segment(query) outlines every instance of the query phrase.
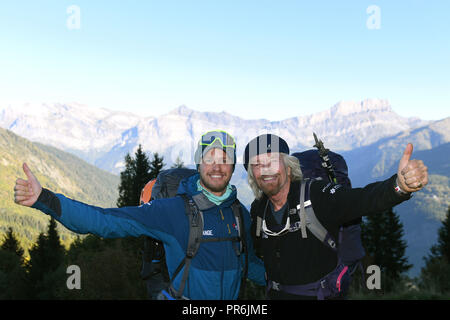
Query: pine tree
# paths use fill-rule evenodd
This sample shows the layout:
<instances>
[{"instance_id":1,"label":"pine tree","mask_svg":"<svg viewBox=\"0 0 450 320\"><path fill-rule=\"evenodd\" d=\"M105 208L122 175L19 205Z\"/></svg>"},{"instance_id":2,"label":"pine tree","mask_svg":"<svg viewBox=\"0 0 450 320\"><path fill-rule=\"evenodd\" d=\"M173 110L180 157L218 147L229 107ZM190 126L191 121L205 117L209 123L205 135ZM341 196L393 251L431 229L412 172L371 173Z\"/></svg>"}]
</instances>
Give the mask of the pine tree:
<instances>
[{"instance_id":1,"label":"pine tree","mask_svg":"<svg viewBox=\"0 0 450 320\"><path fill-rule=\"evenodd\" d=\"M439 293L450 293L450 215L450 206L447 211L446 217L442 223L442 225L438 231L438 240L437 244L432 246L430 250L430 254L424 258L425 262L425 266L421 270L420 283L420 287L424 289L436 291Z\"/></svg>"},{"instance_id":2,"label":"pine tree","mask_svg":"<svg viewBox=\"0 0 450 320\"><path fill-rule=\"evenodd\" d=\"M439 234L438 239L438 243L436 247L436 253L445 259L449 264L450 262L450 206L449 206L446 217L442 223L442 225L439 230L438 233Z\"/></svg>"},{"instance_id":3,"label":"pine tree","mask_svg":"<svg viewBox=\"0 0 450 320\"><path fill-rule=\"evenodd\" d=\"M24 259L23 255L25 251L21 248L19 243L17 239L14 235L12 227L9 227L3 242L1 246L1 249L11 252L17 255L20 259L21 263L23 263Z\"/></svg>"},{"instance_id":4,"label":"pine tree","mask_svg":"<svg viewBox=\"0 0 450 320\"><path fill-rule=\"evenodd\" d=\"M20 257L16 255L16 253L0 248L0 300L11 299L29 299L27 283L25 282L26 277L25 270L23 267L23 263Z\"/></svg>"},{"instance_id":5,"label":"pine tree","mask_svg":"<svg viewBox=\"0 0 450 320\"><path fill-rule=\"evenodd\" d=\"M134 159L128 153L125 157L125 169L120 174L119 197L117 201L117 206L120 208L128 205L133 203L135 195L133 194L134 188L132 187L135 174L135 168Z\"/></svg>"},{"instance_id":6,"label":"pine tree","mask_svg":"<svg viewBox=\"0 0 450 320\"><path fill-rule=\"evenodd\" d=\"M64 263L64 259L65 251L63 246L61 245L59 235L56 229L56 224L55 219L51 218L48 226L47 235L40 233L35 244L29 252L30 256L30 260L27 265L28 273L28 279L31 296L36 299L57 299L56 292L65 286L65 274L61 271Z\"/></svg>"},{"instance_id":7,"label":"pine tree","mask_svg":"<svg viewBox=\"0 0 450 320\"><path fill-rule=\"evenodd\" d=\"M152 165L159 167L163 160L159 158L150 163L148 157L143 151L140 144L133 159L128 153L125 158L125 170L120 173L121 181L119 187L119 197L117 201L117 206L119 207L139 205L139 200L141 191L146 184L153 178L153 169Z\"/></svg>"},{"instance_id":8,"label":"pine tree","mask_svg":"<svg viewBox=\"0 0 450 320\"><path fill-rule=\"evenodd\" d=\"M386 251L387 253L387 257L385 260L384 264L388 278L395 281L401 280L400 279L401 274L409 270L413 266L410 264L408 264L408 260L405 254L407 246L406 241L402 239L404 235L403 226L399 218L395 212L392 209L386 212L387 217L386 220L386 229L385 229L388 241ZM392 245L388 245L389 241Z\"/></svg>"},{"instance_id":9,"label":"pine tree","mask_svg":"<svg viewBox=\"0 0 450 320\"><path fill-rule=\"evenodd\" d=\"M179 156L176 159L175 163L170 167L173 168L182 168L186 167L184 165L184 163Z\"/></svg>"},{"instance_id":10,"label":"pine tree","mask_svg":"<svg viewBox=\"0 0 450 320\"><path fill-rule=\"evenodd\" d=\"M135 196L133 200L134 205L138 205L141 191L148 182L152 179L152 175L151 170L152 170L151 165L147 156L142 150L142 146L140 145L135 154L134 165L134 178L132 183L133 193Z\"/></svg>"},{"instance_id":11,"label":"pine tree","mask_svg":"<svg viewBox=\"0 0 450 320\"><path fill-rule=\"evenodd\" d=\"M400 279L402 274L407 271L413 266L408 263L405 253L407 245L403 239L403 226L395 212L391 210L381 213L374 214L365 218L362 227L362 242L368 256L372 263L378 265L381 270L382 277L384 277L382 290L386 292L391 291Z\"/></svg>"},{"instance_id":12,"label":"pine tree","mask_svg":"<svg viewBox=\"0 0 450 320\"><path fill-rule=\"evenodd\" d=\"M48 258L47 265L50 271L56 270L62 263L64 259L65 250L61 243L59 235L57 229L57 224L55 219L51 218L49 224L47 232L46 241L47 241L46 245L49 252Z\"/></svg>"},{"instance_id":13,"label":"pine tree","mask_svg":"<svg viewBox=\"0 0 450 320\"><path fill-rule=\"evenodd\" d=\"M153 159L150 164L151 176L152 179L156 178L159 173L163 168L164 167L164 163L163 161L164 157L160 157L158 153L157 152L153 154Z\"/></svg>"},{"instance_id":14,"label":"pine tree","mask_svg":"<svg viewBox=\"0 0 450 320\"><path fill-rule=\"evenodd\" d=\"M0 300L9 299L27 299L28 297L27 293L25 269L23 267L24 263L24 259L23 255L24 251L20 246L18 241L14 235L12 227L10 227L7 232L3 242L0 248Z\"/></svg>"}]
</instances>

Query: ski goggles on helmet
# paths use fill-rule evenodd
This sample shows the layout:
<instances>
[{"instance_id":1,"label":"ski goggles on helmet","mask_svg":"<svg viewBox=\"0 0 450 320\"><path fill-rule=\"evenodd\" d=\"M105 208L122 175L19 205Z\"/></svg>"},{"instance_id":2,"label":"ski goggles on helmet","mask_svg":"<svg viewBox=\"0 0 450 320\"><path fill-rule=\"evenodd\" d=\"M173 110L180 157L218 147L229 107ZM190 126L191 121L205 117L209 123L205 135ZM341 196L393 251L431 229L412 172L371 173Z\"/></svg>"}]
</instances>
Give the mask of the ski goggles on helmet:
<instances>
[{"instance_id":1,"label":"ski goggles on helmet","mask_svg":"<svg viewBox=\"0 0 450 320\"><path fill-rule=\"evenodd\" d=\"M204 134L202 136L199 143L202 146L210 146L216 143L216 141L220 143L223 148L236 148L235 140L234 139L231 135L224 131L211 131Z\"/></svg>"},{"instance_id":2,"label":"ski goggles on helmet","mask_svg":"<svg viewBox=\"0 0 450 320\"><path fill-rule=\"evenodd\" d=\"M220 148L226 153L232 164L236 164L236 146L235 139L231 135L224 131L220 130L215 130L213 131L209 131L202 135L198 143L198 146L194 156L195 163L198 165L200 164L204 155L211 149L216 148Z\"/></svg>"}]
</instances>

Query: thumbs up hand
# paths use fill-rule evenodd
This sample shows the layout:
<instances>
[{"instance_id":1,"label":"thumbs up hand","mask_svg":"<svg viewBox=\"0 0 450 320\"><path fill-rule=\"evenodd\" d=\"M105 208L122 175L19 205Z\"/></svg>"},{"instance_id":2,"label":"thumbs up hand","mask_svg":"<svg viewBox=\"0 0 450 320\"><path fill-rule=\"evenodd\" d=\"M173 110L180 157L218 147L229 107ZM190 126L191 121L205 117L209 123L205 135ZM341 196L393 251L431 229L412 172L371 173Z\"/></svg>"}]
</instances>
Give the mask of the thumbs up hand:
<instances>
[{"instance_id":1,"label":"thumbs up hand","mask_svg":"<svg viewBox=\"0 0 450 320\"><path fill-rule=\"evenodd\" d=\"M41 194L42 188L39 182L29 168L25 162L23 165L23 170L27 176L28 180L21 179L21 178L17 179L14 189L14 199L15 203L25 206L31 207L37 200Z\"/></svg>"},{"instance_id":2,"label":"thumbs up hand","mask_svg":"<svg viewBox=\"0 0 450 320\"><path fill-rule=\"evenodd\" d=\"M406 147L403 154L398 167L397 176L397 184L403 192L415 192L421 190L428 182L428 175L427 168L424 164L422 160L410 160L413 150L413 146L410 142Z\"/></svg>"}]
</instances>

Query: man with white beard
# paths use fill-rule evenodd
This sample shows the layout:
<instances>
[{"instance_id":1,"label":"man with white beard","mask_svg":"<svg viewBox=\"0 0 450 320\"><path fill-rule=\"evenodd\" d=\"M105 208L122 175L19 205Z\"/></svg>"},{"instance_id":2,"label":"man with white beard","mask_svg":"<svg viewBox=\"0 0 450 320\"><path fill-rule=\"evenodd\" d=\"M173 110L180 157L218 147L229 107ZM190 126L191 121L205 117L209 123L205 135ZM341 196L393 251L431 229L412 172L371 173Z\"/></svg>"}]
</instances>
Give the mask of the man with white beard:
<instances>
[{"instance_id":1,"label":"man with white beard","mask_svg":"<svg viewBox=\"0 0 450 320\"><path fill-rule=\"evenodd\" d=\"M380 213L410 198L412 193L421 190L428 182L427 168L421 160L411 160L413 145L408 143L399 162L397 174L384 181L372 183L362 188L351 188L321 180L304 180L298 158L289 155L289 147L285 140L273 134L264 134L253 139L247 144L244 154L244 166L248 173L248 182L256 198L252 204L250 210L253 222L252 232L261 237L261 248L268 279L267 294L269 299L323 299L346 298L342 285L349 273L350 266L341 263L338 258L339 250L334 239L339 239L340 226L362 216Z\"/></svg>"}]
</instances>

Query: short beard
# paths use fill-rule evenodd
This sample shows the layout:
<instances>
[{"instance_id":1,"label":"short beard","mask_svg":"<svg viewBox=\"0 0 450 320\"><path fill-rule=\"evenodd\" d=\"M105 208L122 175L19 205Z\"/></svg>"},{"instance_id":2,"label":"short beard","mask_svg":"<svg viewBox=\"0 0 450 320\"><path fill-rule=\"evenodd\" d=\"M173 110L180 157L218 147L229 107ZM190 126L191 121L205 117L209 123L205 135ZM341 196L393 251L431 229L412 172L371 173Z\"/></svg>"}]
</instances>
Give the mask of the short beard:
<instances>
[{"instance_id":1,"label":"short beard","mask_svg":"<svg viewBox=\"0 0 450 320\"><path fill-rule=\"evenodd\" d=\"M209 191L220 193L221 192L225 192L230 180L229 178L226 182L225 181L223 186L213 186L208 183L205 176L204 177L204 173L200 171L200 181L202 185Z\"/></svg>"}]
</instances>

